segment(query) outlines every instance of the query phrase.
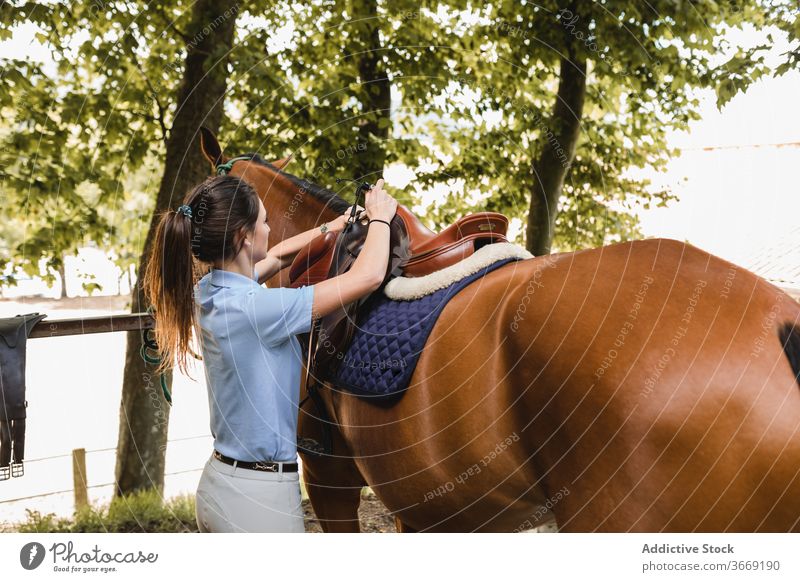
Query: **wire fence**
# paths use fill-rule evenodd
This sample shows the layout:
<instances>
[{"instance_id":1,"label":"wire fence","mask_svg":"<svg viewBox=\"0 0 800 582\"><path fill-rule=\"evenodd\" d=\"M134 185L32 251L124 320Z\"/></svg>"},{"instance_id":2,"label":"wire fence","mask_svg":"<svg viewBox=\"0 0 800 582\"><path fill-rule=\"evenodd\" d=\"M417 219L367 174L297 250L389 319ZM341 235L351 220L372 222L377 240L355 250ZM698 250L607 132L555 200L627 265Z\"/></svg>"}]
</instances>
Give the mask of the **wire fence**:
<instances>
[{"instance_id":1,"label":"wire fence","mask_svg":"<svg viewBox=\"0 0 800 582\"><path fill-rule=\"evenodd\" d=\"M75 492L74 488L61 490L4 500L0 501L0 505L33 499L65 494ZM68 453L24 460L25 465L39 462L48 461L56 459L73 457L73 452ZM169 443L194 440L205 438L212 438L211 434L204 434L195 436L178 438L166 441ZM169 476L201 471L202 467L190 469L165 473L165 476ZM116 451L116 447L109 447L100 449L86 450L85 454ZM111 486L115 485L115 482L106 483L91 485L87 485L85 489L93 489Z\"/></svg>"},{"instance_id":2,"label":"wire fence","mask_svg":"<svg viewBox=\"0 0 800 582\"><path fill-rule=\"evenodd\" d=\"M37 462L61 458L72 457L72 452L68 453L33 459L25 459L24 461L25 465ZM167 443L194 440L201 438L208 438L213 435L207 434L205 435L200 435L169 440L168 439ZM103 452L116 451L116 447L110 447L106 448L89 450L84 451L88 454L90 453Z\"/></svg>"}]
</instances>

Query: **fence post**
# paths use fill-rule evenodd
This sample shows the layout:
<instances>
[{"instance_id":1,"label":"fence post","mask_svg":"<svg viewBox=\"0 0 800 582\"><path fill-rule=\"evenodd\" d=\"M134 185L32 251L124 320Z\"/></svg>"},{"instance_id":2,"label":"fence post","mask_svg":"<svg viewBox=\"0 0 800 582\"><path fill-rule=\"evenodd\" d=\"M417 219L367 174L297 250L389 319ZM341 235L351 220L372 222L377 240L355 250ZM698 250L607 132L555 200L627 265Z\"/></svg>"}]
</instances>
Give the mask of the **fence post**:
<instances>
[{"instance_id":1,"label":"fence post","mask_svg":"<svg viewBox=\"0 0 800 582\"><path fill-rule=\"evenodd\" d=\"M86 452L84 448L72 450L73 480L73 484L75 504L75 510L76 512L83 508L88 507L88 493L86 475Z\"/></svg>"}]
</instances>

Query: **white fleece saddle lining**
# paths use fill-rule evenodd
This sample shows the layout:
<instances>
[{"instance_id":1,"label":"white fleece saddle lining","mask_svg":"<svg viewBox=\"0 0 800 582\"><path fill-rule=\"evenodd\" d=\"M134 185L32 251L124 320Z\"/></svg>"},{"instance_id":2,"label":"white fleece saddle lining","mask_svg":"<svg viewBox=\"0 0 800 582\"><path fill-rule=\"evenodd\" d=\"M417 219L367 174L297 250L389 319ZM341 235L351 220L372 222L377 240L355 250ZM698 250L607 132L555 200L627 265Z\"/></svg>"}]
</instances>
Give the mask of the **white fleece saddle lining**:
<instances>
[{"instance_id":1,"label":"white fleece saddle lining","mask_svg":"<svg viewBox=\"0 0 800 582\"><path fill-rule=\"evenodd\" d=\"M497 261L507 258L516 258L527 259L535 256L524 248L513 243L503 242L485 244L468 257L453 265L421 277L395 277L386 284L383 293L392 300L415 300L432 293L468 276Z\"/></svg>"}]
</instances>

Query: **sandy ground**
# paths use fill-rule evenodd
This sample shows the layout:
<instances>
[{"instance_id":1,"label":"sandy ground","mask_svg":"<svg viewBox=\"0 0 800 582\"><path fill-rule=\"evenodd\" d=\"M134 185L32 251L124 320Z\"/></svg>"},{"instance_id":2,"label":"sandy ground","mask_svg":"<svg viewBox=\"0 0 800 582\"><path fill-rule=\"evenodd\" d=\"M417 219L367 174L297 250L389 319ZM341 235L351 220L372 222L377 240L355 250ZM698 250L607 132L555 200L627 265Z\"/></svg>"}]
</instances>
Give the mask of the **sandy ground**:
<instances>
[{"instance_id":1,"label":"sandy ground","mask_svg":"<svg viewBox=\"0 0 800 582\"><path fill-rule=\"evenodd\" d=\"M396 533L396 529L393 517L390 516L387 509L373 493L365 488L362 492L362 498L359 509L359 519L361 531L367 533ZM305 499L303 505L306 522L306 533L323 533L314 513L309 500Z\"/></svg>"},{"instance_id":2,"label":"sandy ground","mask_svg":"<svg viewBox=\"0 0 800 582\"><path fill-rule=\"evenodd\" d=\"M394 519L383 504L369 489L365 487L362 491L361 501L359 509L360 532L369 533L396 533ZM321 529L309 501L304 499L303 504L305 513L307 533L321 533ZM521 533L554 533L558 531L555 525L546 525L538 528L525 530Z\"/></svg>"}]
</instances>

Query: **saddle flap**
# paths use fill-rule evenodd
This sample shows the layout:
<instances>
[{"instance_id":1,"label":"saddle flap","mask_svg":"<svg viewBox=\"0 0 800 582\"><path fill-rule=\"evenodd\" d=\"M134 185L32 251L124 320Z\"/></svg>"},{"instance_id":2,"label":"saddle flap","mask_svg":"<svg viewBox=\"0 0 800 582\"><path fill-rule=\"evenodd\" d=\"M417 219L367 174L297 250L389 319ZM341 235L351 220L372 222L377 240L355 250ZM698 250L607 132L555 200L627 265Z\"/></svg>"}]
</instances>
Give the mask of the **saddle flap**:
<instances>
[{"instance_id":1,"label":"saddle flap","mask_svg":"<svg viewBox=\"0 0 800 582\"><path fill-rule=\"evenodd\" d=\"M289 274L289 281L293 284L302 280L306 285L310 281L316 282L326 276L330 268L330 261L337 237L337 233L329 231L316 237L297 254L290 267Z\"/></svg>"}]
</instances>

